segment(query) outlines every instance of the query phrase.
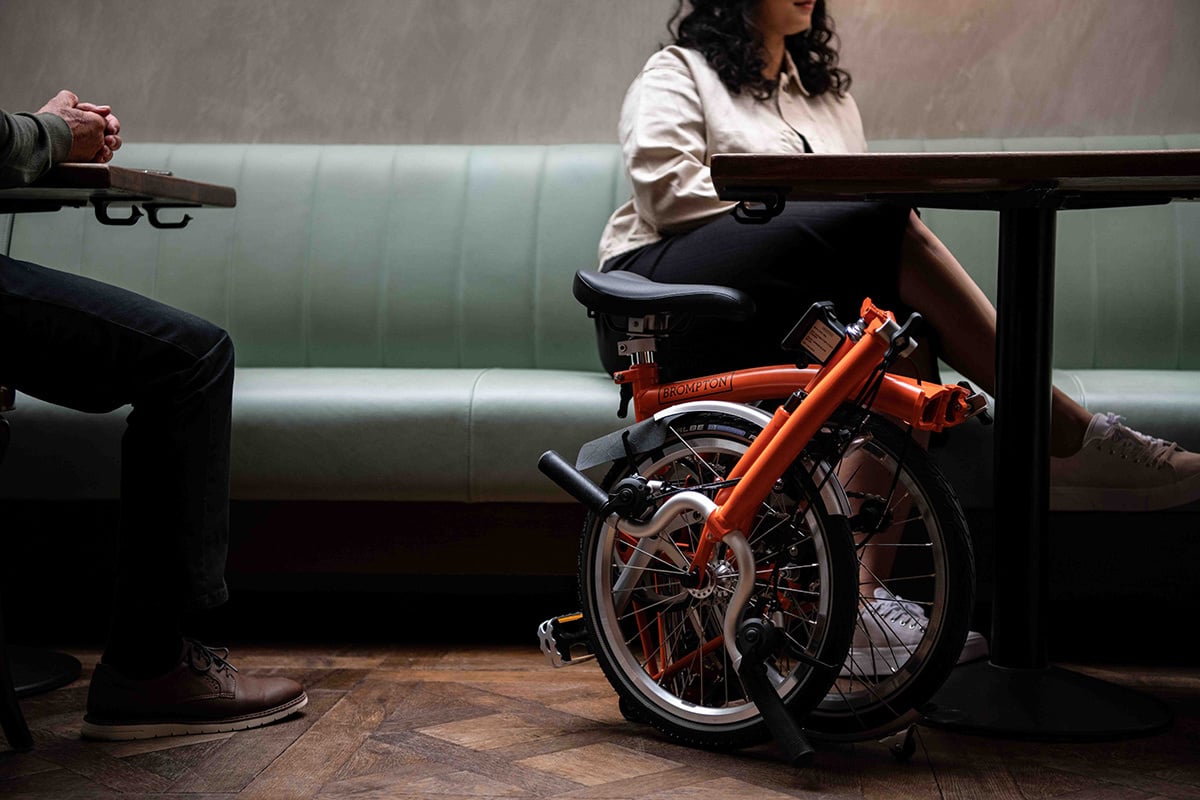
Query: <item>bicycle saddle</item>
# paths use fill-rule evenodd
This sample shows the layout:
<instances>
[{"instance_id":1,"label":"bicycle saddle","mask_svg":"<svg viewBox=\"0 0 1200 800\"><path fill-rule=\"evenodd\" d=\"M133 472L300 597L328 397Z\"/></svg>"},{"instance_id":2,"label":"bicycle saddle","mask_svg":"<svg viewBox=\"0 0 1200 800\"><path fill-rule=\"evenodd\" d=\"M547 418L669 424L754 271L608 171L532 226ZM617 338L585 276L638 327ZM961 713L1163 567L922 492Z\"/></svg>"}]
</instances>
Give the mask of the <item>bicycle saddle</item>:
<instances>
[{"instance_id":1,"label":"bicycle saddle","mask_svg":"<svg viewBox=\"0 0 1200 800\"><path fill-rule=\"evenodd\" d=\"M590 271L578 271L575 276L573 291L575 298L593 312L633 317L667 313L687 313L695 316L740 321L748 319L754 314L755 306L753 299L743 292L733 288L715 285L658 283L637 274L620 271L605 273Z\"/></svg>"}]
</instances>

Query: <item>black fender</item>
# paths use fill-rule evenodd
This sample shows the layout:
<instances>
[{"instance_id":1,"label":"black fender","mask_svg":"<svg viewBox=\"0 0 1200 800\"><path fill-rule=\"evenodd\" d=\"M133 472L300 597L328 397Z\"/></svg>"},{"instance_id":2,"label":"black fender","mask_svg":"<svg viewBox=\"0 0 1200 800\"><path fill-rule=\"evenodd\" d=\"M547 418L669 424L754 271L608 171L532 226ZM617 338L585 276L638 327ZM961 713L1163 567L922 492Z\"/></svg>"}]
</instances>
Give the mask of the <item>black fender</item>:
<instances>
[{"instance_id":1,"label":"black fender","mask_svg":"<svg viewBox=\"0 0 1200 800\"><path fill-rule=\"evenodd\" d=\"M691 413L706 412L727 414L762 429L772 420L772 414L751 406L723 401L694 401L673 406L660 412L651 418L613 432L581 446L575 468L582 471L605 464L625 461L631 454L635 457L653 452L666 444L672 423L680 417ZM838 480L822 480L831 471L827 464L822 463L815 466L821 493L829 513L850 516L850 504Z\"/></svg>"},{"instance_id":2,"label":"black fender","mask_svg":"<svg viewBox=\"0 0 1200 800\"><path fill-rule=\"evenodd\" d=\"M742 419L762 429L771 421L771 415L759 409L742 404L719 401L696 401L678 405L664 410L652 417L584 444L579 450L575 468L582 471L605 464L625 460L629 454L638 455L652 452L662 447L667 441L671 423L680 416L698 412L718 412Z\"/></svg>"}]
</instances>

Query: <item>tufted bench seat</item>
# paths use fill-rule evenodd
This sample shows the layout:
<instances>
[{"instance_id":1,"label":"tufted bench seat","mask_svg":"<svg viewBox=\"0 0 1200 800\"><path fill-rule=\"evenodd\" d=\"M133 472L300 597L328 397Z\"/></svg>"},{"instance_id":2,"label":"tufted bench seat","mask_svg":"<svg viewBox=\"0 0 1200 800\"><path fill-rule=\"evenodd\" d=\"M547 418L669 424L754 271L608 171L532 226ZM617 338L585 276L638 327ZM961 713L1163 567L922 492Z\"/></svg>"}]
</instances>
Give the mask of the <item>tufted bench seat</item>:
<instances>
[{"instance_id":1,"label":"tufted bench seat","mask_svg":"<svg viewBox=\"0 0 1200 800\"><path fill-rule=\"evenodd\" d=\"M203 210L184 231L100 227L86 210L19 216L12 223L10 255L119 284L199 314L229 329L238 349L234 418L233 493L236 499L488 501L559 501L559 492L536 472L536 458L550 445L565 451L616 427L617 391L599 368L591 326L569 293L574 270L594 260L596 232L620 195L618 154L613 147L321 147L130 144L121 161L238 187L236 210ZM124 414L84 416L25 398L0 493L15 498L100 498L116 496L118 447Z\"/></svg>"}]
</instances>

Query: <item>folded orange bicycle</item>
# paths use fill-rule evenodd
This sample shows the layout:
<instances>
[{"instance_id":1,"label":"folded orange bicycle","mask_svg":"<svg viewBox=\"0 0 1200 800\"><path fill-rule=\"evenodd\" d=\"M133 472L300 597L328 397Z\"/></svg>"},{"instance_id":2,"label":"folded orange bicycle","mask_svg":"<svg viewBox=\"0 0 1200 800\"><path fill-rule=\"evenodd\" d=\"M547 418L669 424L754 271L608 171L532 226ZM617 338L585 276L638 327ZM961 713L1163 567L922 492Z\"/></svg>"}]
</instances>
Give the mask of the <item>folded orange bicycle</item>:
<instances>
[{"instance_id":1,"label":"folded orange bicycle","mask_svg":"<svg viewBox=\"0 0 1200 800\"><path fill-rule=\"evenodd\" d=\"M853 740L880 738L909 726L964 653L974 599L974 560L964 517L952 490L911 433L944 431L986 411L986 399L966 386L921 382L887 371L915 346L916 315L901 326L891 313L864 300L860 319L843 326L827 303L812 306L782 344L803 364L755 368L660 384L655 354L662 342L697 318L746 319L754 310L750 297L727 287L654 283L634 274L579 272L573 291L599 323L626 334L618 349L632 364L617 375L623 414L632 402L636 423L582 447L573 465L551 450L542 456L540 469L589 509L578 556L581 612L548 620L539 630L543 650L557 667L595 657L616 690L625 717L651 724L678 741L709 748L740 747L774 736L792 762L811 756L810 738ZM612 464L599 486L583 472Z\"/></svg>"}]
</instances>

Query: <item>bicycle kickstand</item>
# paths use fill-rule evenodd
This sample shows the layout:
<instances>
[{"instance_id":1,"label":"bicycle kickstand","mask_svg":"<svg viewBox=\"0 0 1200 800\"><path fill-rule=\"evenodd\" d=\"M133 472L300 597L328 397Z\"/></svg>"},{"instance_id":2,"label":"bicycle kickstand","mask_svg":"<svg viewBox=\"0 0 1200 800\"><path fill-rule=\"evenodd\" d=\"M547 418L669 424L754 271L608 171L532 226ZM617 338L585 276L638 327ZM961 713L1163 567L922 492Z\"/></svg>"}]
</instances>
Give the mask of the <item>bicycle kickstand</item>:
<instances>
[{"instance_id":1,"label":"bicycle kickstand","mask_svg":"<svg viewBox=\"0 0 1200 800\"><path fill-rule=\"evenodd\" d=\"M795 718L789 713L768 676L764 660L774 649L774 640L777 635L775 628L769 621L751 618L744 621L737 632L737 647L743 658L737 671L744 687L761 714L769 730L782 749L787 763L797 766L811 762L814 751Z\"/></svg>"}]
</instances>

